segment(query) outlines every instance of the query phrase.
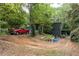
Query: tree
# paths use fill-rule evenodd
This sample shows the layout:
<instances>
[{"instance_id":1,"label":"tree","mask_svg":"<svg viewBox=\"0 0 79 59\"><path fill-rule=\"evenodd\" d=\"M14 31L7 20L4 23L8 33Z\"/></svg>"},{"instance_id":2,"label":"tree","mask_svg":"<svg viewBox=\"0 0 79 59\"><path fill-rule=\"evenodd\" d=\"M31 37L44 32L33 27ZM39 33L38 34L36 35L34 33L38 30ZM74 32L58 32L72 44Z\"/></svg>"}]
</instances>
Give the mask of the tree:
<instances>
[{"instance_id":1,"label":"tree","mask_svg":"<svg viewBox=\"0 0 79 59\"><path fill-rule=\"evenodd\" d=\"M79 26L79 4L70 4L71 8L72 8L69 12L68 14L70 19L71 29L73 30Z\"/></svg>"},{"instance_id":2,"label":"tree","mask_svg":"<svg viewBox=\"0 0 79 59\"><path fill-rule=\"evenodd\" d=\"M22 6L22 4L16 4L18 3L13 4L9 3L3 3L5 4L0 4L0 13L1 11L0 16L0 20L2 21L6 21L8 23L9 27L16 27L14 28L19 27L22 25L26 23L27 17L26 18L27 14L23 11Z\"/></svg>"},{"instance_id":3,"label":"tree","mask_svg":"<svg viewBox=\"0 0 79 59\"><path fill-rule=\"evenodd\" d=\"M43 33L44 27L45 26L48 24L51 24L51 19L53 11L51 10L53 10L51 6L50 8L50 4L32 4L31 12L31 16L33 24L39 24L39 29L40 33L39 31L40 34Z\"/></svg>"}]
</instances>

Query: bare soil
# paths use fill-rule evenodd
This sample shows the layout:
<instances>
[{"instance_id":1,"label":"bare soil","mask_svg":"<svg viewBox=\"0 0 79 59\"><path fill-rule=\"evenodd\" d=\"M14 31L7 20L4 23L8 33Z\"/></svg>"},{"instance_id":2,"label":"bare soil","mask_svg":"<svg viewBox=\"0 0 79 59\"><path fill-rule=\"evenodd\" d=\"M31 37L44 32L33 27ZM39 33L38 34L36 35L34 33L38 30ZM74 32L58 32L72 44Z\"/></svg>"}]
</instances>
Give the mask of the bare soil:
<instances>
[{"instance_id":1,"label":"bare soil","mask_svg":"<svg viewBox=\"0 0 79 59\"><path fill-rule=\"evenodd\" d=\"M55 43L51 42L42 40L45 39L41 37L43 36L30 37L25 35L15 35L17 36L13 35L8 35L6 36L0 36L0 55L3 56L35 56L33 55L40 56L63 56L61 55L66 56L79 56L79 44L78 43L74 43L69 40L68 38L62 39L58 42Z\"/></svg>"}]
</instances>

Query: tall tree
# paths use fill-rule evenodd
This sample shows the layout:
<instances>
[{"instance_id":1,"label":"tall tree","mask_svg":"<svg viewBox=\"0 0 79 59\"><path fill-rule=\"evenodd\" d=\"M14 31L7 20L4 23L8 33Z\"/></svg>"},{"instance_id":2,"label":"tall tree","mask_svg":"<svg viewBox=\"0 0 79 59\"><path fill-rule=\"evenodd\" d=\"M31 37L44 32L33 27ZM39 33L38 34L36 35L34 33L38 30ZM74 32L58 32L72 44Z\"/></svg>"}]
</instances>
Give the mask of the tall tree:
<instances>
[{"instance_id":1,"label":"tall tree","mask_svg":"<svg viewBox=\"0 0 79 59\"><path fill-rule=\"evenodd\" d=\"M27 18L26 16L28 15L22 10L22 6L21 5L23 4L14 3L16 4L7 3L3 3L1 4L0 5L0 13L1 11L0 16L0 20L2 21L6 21L10 27L19 27L25 23Z\"/></svg>"},{"instance_id":2,"label":"tall tree","mask_svg":"<svg viewBox=\"0 0 79 59\"><path fill-rule=\"evenodd\" d=\"M40 28L39 29L40 33L44 31L43 30L44 25L50 24L51 23L51 19L53 11L51 10L53 10L51 6L50 8L50 4L32 4L32 7L31 10L32 8L31 12L32 16L31 15L32 21L34 24L39 24L40 26L39 25Z\"/></svg>"},{"instance_id":3,"label":"tall tree","mask_svg":"<svg viewBox=\"0 0 79 59\"><path fill-rule=\"evenodd\" d=\"M70 13L68 13L70 20L71 24L70 22L71 26L72 31L73 30L79 26L79 4L70 4L70 5L72 9L68 12Z\"/></svg>"},{"instance_id":4,"label":"tall tree","mask_svg":"<svg viewBox=\"0 0 79 59\"><path fill-rule=\"evenodd\" d=\"M55 9L55 13L54 11L53 16L52 18L53 22L61 22L63 25L64 30L65 29L69 29L70 31L70 19L68 18L68 14L71 9L71 8L70 4L66 3L68 4L62 4L62 6L57 8L53 8Z\"/></svg>"}]
</instances>

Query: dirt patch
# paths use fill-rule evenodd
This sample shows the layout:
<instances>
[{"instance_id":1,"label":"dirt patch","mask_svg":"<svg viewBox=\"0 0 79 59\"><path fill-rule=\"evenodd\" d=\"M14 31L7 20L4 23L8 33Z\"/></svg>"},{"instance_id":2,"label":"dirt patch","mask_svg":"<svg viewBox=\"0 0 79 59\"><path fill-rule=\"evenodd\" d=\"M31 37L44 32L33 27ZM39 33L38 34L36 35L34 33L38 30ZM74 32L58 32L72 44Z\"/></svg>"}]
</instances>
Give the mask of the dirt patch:
<instances>
[{"instance_id":1,"label":"dirt patch","mask_svg":"<svg viewBox=\"0 0 79 59\"><path fill-rule=\"evenodd\" d=\"M79 55L79 51L78 48L79 50L79 45L70 41L71 40L66 39L62 39L58 42L57 43L42 41L44 40L40 40L40 35L37 39L37 37L31 38L33 37L29 37L25 35L21 35L15 36L11 35L13 36L9 35L11 36L1 36L0 39L0 55Z\"/></svg>"}]
</instances>

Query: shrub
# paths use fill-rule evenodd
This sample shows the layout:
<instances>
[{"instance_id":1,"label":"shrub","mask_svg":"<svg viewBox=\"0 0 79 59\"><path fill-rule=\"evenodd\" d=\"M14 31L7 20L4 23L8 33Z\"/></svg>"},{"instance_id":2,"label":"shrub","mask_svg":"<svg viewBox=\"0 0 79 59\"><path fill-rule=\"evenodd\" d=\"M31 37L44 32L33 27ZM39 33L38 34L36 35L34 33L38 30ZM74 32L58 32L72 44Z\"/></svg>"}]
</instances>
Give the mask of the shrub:
<instances>
[{"instance_id":1,"label":"shrub","mask_svg":"<svg viewBox=\"0 0 79 59\"><path fill-rule=\"evenodd\" d=\"M75 42L79 42L79 28L77 28L71 32L71 41Z\"/></svg>"}]
</instances>

